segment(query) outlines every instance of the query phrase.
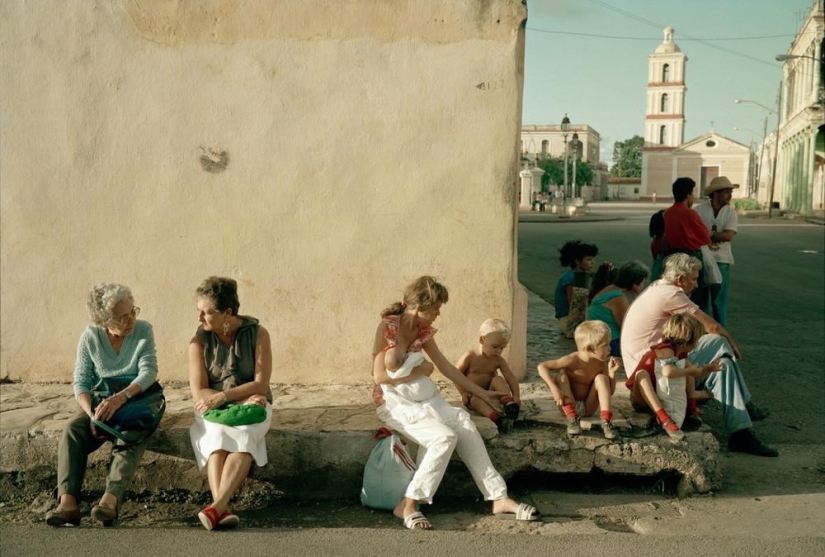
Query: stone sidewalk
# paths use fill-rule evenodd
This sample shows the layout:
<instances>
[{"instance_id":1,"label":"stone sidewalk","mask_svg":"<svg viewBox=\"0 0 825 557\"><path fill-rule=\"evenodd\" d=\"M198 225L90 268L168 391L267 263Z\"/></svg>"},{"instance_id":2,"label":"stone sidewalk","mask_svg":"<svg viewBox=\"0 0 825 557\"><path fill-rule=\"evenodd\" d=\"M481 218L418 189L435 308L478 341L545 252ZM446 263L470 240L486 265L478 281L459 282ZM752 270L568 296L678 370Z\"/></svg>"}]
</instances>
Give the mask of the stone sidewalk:
<instances>
[{"instance_id":1,"label":"stone sidewalk","mask_svg":"<svg viewBox=\"0 0 825 557\"><path fill-rule=\"evenodd\" d=\"M613 398L614 424L622 435L621 443L604 440L594 418L583 420L584 434L572 440L566 436L563 417L536 371L538 362L574 350L573 342L558 335L552 306L528 290L528 375L522 383L522 414L514 432L500 435L491 420L478 416L474 418L496 467L507 479L520 472L587 473L598 470L605 473L651 476L663 473L679 475L677 490L680 495L717 490L721 485L718 442L708 430L687 434L685 441L676 443L650 427L649 416L635 413L630 406L627 392L621 381ZM295 498L333 498L360 492L364 464L374 444L372 435L379 426L371 401L371 383L352 385L295 385L273 384L273 421L267 440L269 464L253 471L252 478L266 481ZM39 478L53 482L58 440L67 421L77 410L69 384L6 383L0 386L0 476ZM202 492L208 489L203 475L197 470L187 431L193 420L188 386L182 384L165 384L167 410L160 429L155 433L131 489L137 491L180 490ZM475 488L463 465L455 457L451 467L457 468L446 475L443 491L463 495L475 494ZM105 448L90 456L89 482L101 483L109 453ZM443 382L440 390L449 401L459 405L457 390Z\"/></svg>"}]
</instances>

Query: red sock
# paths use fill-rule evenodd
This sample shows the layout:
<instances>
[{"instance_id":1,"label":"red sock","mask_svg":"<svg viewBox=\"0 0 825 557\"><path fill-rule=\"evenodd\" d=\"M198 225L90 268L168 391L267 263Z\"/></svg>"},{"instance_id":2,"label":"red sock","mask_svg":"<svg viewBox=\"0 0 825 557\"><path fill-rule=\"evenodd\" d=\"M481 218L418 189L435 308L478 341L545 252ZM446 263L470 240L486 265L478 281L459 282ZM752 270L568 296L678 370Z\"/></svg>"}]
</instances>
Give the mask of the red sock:
<instances>
[{"instance_id":1,"label":"red sock","mask_svg":"<svg viewBox=\"0 0 825 557\"><path fill-rule=\"evenodd\" d=\"M655 413L661 425L667 424L665 423L670 422L669 424L665 426L668 431L676 431L680 429L676 424L666 412L664 409L661 409Z\"/></svg>"},{"instance_id":2,"label":"red sock","mask_svg":"<svg viewBox=\"0 0 825 557\"><path fill-rule=\"evenodd\" d=\"M610 423L612 422L613 412L608 410L609 411L600 411L600 414L601 420Z\"/></svg>"},{"instance_id":3,"label":"red sock","mask_svg":"<svg viewBox=\"0 0 825 557\"><path fill-rule=\"evenodd\" d=\"M577 418L578 416L575 409L575 406L571 404L564 404L563 406L562 404L562 409L566 417L571 418Z\"/></svg>"},{"instance_id":4,"label":"red sock","mask_svg":"<svg viewBox=\"0 0 825 557\"><path fill-rule=\"evenodd\" d=\"M514 402L514 398L511 396L502 396L500 399L501 404L504 405Z\"/></svg>"},{"instance_id":5,"label":"red sock","mask_svg":"<svg viewBox=\"0 0 825 557\"><path fill-rule=\"evenodd\" d=\"M489 418L494 422L496 422L498 419L499 418L498 414L494 411L490 413Z\"/></svg>"},{"instance_id":6,"label":"red sock","mask_svg":"<svg viewBox=\"0 0 825 557\"><path fill-rule=\"evenodd\" d=\"M701 415L701 411L698 409L697 402L696 398L687 398L687 414L690 416L697 416L697 417Z\"/></svg>"}]
</instances>

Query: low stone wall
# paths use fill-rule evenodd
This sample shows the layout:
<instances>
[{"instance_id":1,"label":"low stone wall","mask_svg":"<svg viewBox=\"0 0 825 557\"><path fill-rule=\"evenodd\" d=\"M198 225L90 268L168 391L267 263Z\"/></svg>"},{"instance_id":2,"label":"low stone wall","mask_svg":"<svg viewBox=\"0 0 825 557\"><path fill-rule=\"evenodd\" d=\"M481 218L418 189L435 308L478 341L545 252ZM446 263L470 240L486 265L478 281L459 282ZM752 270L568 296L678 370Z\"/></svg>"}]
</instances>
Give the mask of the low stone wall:
<instances>
[{"instance_id":1,"label":"low stone wall","mask_svg":"<svg viewBox=\"0 0 825 557\"><path fill-rule=\"evenodd\" d=\"M586 473L598 470L607 474L645 476L669 473L679 474L678 495L683 496L721 488L719 446L713 435L706 431L687 434L685 441L677 443L647 427L649 416L633 413L622 385L614 398L614 424L623 436L622 442L608 442L597 429L586 431L596 420L584 419L585 434L571 440L565 433L563 417L538 383L523 385L523 421L511 434L499 435L493 423L482 417L474 418L495 465L506 479L523 472ZM352 386L276 386L273 391L274 398L272 428L267 437L269 464L253 470L252 477L296 498L327 498L356 497L360 490L364 465L374 444L373 433L381 426L370 403L370 385ZM1 386L0 453L0 500L10 496L6 490L22 489L30 493L53 488L58 442L66 422L77 411L68 385L6 384ZM187 432L193 420L188 388L182 385L166 385L167 412L160 428L154 435L131 488L134 492L176 490L193 493L207 492L205 476L198 471ZM455 463L462 473L450 471L445 477L443 494L475 495L475 488L462 465ZM101 489L109 452L106 447L92 454L86 485Z\"/></svg>"}]
</instances>

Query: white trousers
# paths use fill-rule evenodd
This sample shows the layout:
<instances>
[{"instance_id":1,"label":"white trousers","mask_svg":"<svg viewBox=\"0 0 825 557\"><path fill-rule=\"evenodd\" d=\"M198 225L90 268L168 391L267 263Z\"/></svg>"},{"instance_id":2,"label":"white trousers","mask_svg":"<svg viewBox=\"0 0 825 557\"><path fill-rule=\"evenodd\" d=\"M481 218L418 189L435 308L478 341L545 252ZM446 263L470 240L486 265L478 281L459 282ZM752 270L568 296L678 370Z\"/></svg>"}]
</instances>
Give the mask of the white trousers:
<instances>
[{"instance_id":1,"label":"white trousers","mask_svg":"<svg viewBox=\"0 0 825 557\"><path fill-rule=\"evenodd\" d=\"M471 418L465 410L454 407L437 395L425 402L438 417L429 417L412 422L406 422L390 413L385 404L377 409L379 419L387 425L418 445L417 470L407 488L405 496L420 502L431 504L434 495L440 484L455 449L470 472L476 484L486 500L498 500L507 496L507 488L503 477L497 472L489 458L484 442Z\"/></svg>"}]
</instances>

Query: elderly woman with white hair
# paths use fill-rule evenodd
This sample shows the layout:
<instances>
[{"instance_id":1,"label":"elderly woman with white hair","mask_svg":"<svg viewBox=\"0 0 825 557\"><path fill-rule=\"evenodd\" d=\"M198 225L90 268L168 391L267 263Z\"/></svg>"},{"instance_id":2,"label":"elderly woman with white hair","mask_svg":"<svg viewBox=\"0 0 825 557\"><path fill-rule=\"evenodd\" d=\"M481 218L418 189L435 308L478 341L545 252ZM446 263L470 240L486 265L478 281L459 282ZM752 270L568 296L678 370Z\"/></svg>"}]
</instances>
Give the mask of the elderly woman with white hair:
<instances>
[{"instance_id":1,"label":"elderly woman with white hair","mask_svg":"<svg viewBox=\"0 0 825 557\"><path fill-rule=\"evenodd\" d=\"M47 524L51 526L79 526L81 519L79 499L87 464L88 455L108 440L112 440L112 451L104 494L91 511L91 518L109 527L118 517L119 506L145 451L149 436L159 424L165 405L162 388L156 380L158 369L152 326L148 322L136 320L140 312L128 287L114 283L103 283L94 287L88 297L87 307L93 324L84 331L78 344L73 386L74 394L81 411L71 419L60 439L58 457L58 507L47 515Z\"/></svg>"}]
</instances>

